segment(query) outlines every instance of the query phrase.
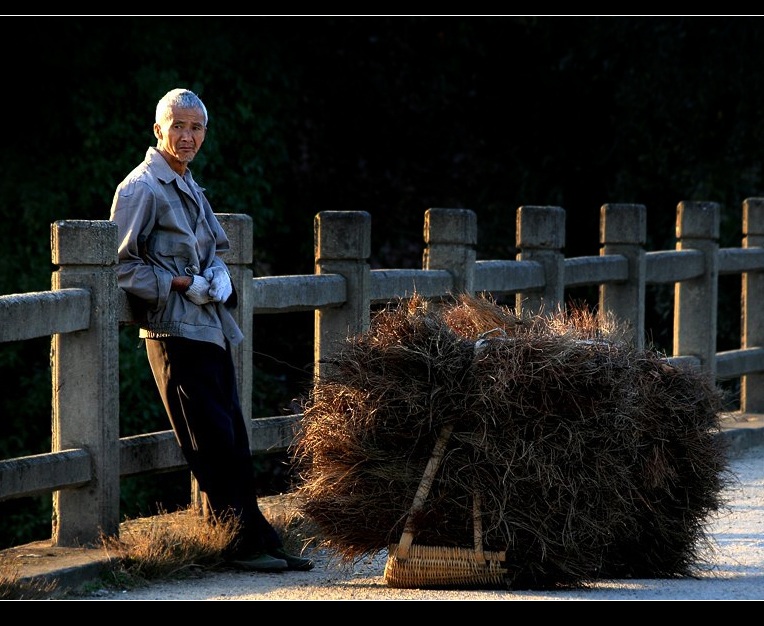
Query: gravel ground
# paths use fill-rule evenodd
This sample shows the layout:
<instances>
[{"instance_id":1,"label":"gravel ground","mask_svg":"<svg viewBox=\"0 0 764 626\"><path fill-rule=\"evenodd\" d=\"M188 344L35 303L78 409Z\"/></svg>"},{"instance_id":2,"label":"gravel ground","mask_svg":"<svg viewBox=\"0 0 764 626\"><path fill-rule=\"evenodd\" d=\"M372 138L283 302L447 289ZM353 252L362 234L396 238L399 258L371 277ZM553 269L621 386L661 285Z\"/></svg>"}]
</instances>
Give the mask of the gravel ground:
<instances>
[{"instance_id":1,"label":"gravel ground","mask_svg":"<svg viewBox=\"0 0 764 626\"><path fill-rule=\"evenodd\" d=\"M585 589L545 591L521 590L438 590L394 589L387 586L383 577L386 554L350 566L339 563L326 553L313 553L317 565L311 572L292 572L273 574L230 572L206 572L195 578L159 582L143 588L120 591L98 590L75 601L106 600L237 600L361 601L366 600L468 600L472 601L529 600L764 600L764 446L757 446L741 452L730 461L730 468L738 479L728 492L729 510L708 521L710 545L698 578L673 580L661 579L603 581Z\"/></svg>"}]
</instances>

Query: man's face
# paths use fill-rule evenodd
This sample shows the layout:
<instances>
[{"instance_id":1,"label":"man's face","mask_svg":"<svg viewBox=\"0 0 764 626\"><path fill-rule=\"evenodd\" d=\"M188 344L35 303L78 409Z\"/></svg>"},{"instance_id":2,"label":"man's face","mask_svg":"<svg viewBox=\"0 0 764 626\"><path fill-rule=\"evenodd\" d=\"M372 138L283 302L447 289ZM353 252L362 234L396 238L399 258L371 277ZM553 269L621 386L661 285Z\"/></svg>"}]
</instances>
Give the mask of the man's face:
<instances>
[{"instance_id":1,"label":"man's face","mask_svg":"<svg viewBox=\"0 0 764 626\"><path fill-rule=\"evenodd\" d=\"M154 131L158 141L158 149L172 159L182 164L186 165L192 161L203 144L206 134L203 111L196 109L181 109L173 106L171 118L164 120L161 125L155 122Z\"/></svg>"}]
</instances>

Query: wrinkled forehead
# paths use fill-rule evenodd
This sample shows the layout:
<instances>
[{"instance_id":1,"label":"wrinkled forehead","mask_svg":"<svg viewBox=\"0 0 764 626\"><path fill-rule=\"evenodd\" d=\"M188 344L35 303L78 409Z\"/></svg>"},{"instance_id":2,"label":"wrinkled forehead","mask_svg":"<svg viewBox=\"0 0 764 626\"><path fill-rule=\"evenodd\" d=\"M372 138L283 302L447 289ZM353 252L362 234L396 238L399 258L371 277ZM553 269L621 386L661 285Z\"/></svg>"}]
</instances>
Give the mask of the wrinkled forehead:
<instances>
[{"instance_id":1,"label":"wrinkled forehead","mask_svg":"<svg viewBox=\"0 0 764 626\"><path fill-rule=\"evenodd\" d=\"M164 123L171 124L182 123L192 125L200 125L205 126L205 120L204 111L198 107L189 108L185 107L172 106L168 108L165 114Z\"/></svg>"}]
</instances>

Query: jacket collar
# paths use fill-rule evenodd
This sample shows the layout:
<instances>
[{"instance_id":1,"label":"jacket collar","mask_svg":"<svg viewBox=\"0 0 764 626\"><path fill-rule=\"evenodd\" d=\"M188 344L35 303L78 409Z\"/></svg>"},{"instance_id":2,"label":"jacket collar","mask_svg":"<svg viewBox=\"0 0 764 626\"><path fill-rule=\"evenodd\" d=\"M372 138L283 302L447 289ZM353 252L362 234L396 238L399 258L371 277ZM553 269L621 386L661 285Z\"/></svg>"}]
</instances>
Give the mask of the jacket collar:
<instances>
[{"instance_id":1,"label":"jacket collar","mask_svg":"<svg viewBox=\"0 0 764 626\"><path fill-rule=\"evenodd\" d=\"M158 180L165 184L169 184L176 181L180 190L189 195L194 202L196 202L195 195L188 186L195 187L201 191L205 191L194 180L190 169L187 169L185 177L181 177L172 169L159 151L153 147L149 147L146 154L145 160L155 173Z\"/></svg>"}]
</instances>

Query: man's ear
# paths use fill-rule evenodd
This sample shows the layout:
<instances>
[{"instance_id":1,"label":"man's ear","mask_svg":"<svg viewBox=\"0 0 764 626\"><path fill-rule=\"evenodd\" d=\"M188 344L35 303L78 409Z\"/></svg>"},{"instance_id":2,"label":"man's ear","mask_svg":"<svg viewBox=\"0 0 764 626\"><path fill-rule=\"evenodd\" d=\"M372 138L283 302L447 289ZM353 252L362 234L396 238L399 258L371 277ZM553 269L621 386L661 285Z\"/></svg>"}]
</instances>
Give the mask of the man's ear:
<instances>
[{"instance_id":1,"label":"man's ear","mask_svg":"<svg viewBox=\"0 0 764 626\"><path fill-rule=\"evenodd\" d=\"M157 123L155 123L153 127L155 137L160 141L162 140L162 131L161 126Z\"/></svg>"}]
</instances>

